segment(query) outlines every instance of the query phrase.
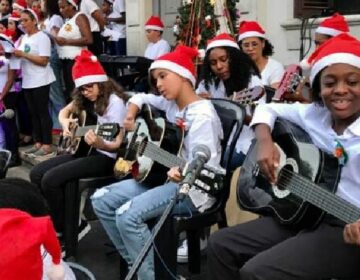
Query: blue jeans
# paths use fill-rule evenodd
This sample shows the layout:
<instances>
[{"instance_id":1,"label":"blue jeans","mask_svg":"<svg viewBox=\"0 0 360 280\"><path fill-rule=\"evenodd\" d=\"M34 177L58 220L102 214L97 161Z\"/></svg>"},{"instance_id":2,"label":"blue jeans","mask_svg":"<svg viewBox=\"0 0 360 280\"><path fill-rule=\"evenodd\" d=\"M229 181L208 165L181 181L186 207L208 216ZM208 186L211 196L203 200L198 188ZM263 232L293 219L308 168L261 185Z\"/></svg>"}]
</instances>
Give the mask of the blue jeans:
<instances>
[{"instance_id":1,"label":"blue jeans","mask_svg":"<svg viewBox=\"0 0 360 280\"><path fill-rule=\"evenodd\" d=\"M94 210L106 231L116 248L130 266L135 260L151 234L146 221L161 216L165 209L177 192L178 185L172 182L153 188L149 188L133 179L129 179L106 186L96 191L92 197L92 203ZM152 248L138 270L138 280L155 280L154 265L154 253ZM183 201L177 204L174 208L172 214L178 215L198 212L188 196Z\"/></svg>"}]
</instances>

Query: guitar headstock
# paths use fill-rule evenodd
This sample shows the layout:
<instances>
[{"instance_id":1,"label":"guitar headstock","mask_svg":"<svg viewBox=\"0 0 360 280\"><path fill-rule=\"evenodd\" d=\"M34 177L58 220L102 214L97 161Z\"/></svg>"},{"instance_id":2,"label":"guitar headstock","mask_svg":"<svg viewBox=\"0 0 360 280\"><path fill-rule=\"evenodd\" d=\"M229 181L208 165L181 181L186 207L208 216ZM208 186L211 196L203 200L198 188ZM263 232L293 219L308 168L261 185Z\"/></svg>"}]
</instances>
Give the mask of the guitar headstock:
<instances>
[{"instance_id":1,"label":"guitar headstock","mask_svg":"<svg viewBox=\"0 0 360 280\"><path fill-rule=\"evenodd\" d=\"M233 93L232 100L233 101L237 103L245 105L250 104L252 104L259 100L265 93L264 88L260 86L255 86L255 87L248 89L246 89L236 92Z\"/></svg>"},{"instance_id":2,"label":"guitar headstock","mask_svg":"<svg viewBox=\"0 0 360 280\"><path fill-rule=\"evenodd\" d=\"M292 64L287 67L282 79L278 88L275 92L274 96L271 101L279 102L286 101L287 99L291 99L288 101L298 101L295 95L299 95L299 87L305 82L305 78L302 75L302 70L300 66L296 64ZM287 98L292 95L295 97L291 98Z\"/></svg>"},{"instance_id":3,"label":"guitar headstock","mask_svg":"<svg viewBox=\"0 0 360 280\"><path fill-rule=\"evenodd\" d=\"M111 141L112 140L118 135L120 131L120 127L118 123L106 123L99 125L96 135L100 136L105 140Z\"/></svg>"}]
</instances>

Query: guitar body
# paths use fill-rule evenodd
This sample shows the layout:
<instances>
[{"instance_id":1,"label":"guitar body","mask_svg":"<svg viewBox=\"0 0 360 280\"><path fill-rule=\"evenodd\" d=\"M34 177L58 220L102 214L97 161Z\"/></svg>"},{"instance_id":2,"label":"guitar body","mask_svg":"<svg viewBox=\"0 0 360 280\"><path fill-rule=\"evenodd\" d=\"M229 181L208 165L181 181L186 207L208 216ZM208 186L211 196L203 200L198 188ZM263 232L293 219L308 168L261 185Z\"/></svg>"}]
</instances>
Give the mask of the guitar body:
<instances>
[{"instance_id":1,"label":"guitar body","mask_svg":"<svg viewBox=\"0 0 360 280\"><path fill-rule=\"evenodd\" d=\"M94 117L89 117L90 115L84 109L79 115L74 113L70 115L70 118L78 118L78 124L72 124L69 129L73 136L64 137L62 134L60 137L57 150L57 155L67 154L71 154L77 157L81 157L86 156L90 153L91 147L84 141L83 137L75 137L76 130L80 127L91 125L95 125L98 120Z\"/></svg>"},{"instance_id":2,"label":"guitar body","mask_svg":"<svg viewBox=\"0 0 360 280\"><path fill-rule=\"evenodd\" d=\"M181 129L175 125L169 123L163 118L159 116L154 117L151 110L149 108L143 112L143 118L137 118L137 127L133 132L129 132L127 137L129 142L127 154L125 155L125 159L130 161L134 160L135 161L132 166L131 171L133 178L142 183L151 187L163 184L167 181L167 172L169 168L161 164L149 157L142 154L142 148L150 142L157 147L174 155L178 155L182 149L184 135Z\"/></svg>"},{"instance_id":3,"label":"guitar body","mask_svg":"<svg viewBox=\"0 0 360 280\"><path fill-rule=\"evenodd\" d=\"M297 228L311 227L317 225L322 219L324 212L306 200L288 190L284 185L290 187L295 184L299 184L299 178L301 177L300 182L306 185L306 179L323 188L335 193L340 175L340 167L338 163L338 159L323 152L313 145L309 136L299 127L285 120L277 119L272 135L274 141L278 145L281 156L279 179L276 186L272 186L258 171L258 167L256 161L256 142L254 141L250 148L241 170L241 175L239 178L237 188L237 196L240 207L249 211L262 215L275 215L281 223L291 225ZM290 170L291 172L283 172L280 170ZM300 176L291 176L292 172ZM288 174L284 176L280 176L280 174Z\"/></svg>"}]
</instances>

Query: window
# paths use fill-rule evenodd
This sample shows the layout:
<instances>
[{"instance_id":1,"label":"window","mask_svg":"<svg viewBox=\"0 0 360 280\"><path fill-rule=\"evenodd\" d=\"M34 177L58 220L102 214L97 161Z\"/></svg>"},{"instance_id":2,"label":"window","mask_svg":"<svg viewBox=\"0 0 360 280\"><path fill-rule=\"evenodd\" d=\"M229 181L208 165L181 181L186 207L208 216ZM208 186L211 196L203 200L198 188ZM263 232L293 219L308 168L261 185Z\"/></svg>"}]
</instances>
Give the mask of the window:
<instances>
[{"instance_id":1,"label":"window","mask_svg":"<svg viewBox=\"0 0 360 280\"><path fill-rule=\"evenodd\" d=\"M330 0L294 0L294 17L297 18L307 18L316 16L321 15L323 10L329 8L332 1Z\"/></svg>"},{"instance_id":2,"label":"window","mask_svg":"<svg viewBox=\"0 0 360 280\"><path fill-rule=\"evenodd\" d=\"M320 16L328 16L334 13L334 12L338 12L345 15L350 14L360 14L360 0L350 0L352 1L344 0L294 0L294 18L306 18Z\"/></svg>"}]
</instances>

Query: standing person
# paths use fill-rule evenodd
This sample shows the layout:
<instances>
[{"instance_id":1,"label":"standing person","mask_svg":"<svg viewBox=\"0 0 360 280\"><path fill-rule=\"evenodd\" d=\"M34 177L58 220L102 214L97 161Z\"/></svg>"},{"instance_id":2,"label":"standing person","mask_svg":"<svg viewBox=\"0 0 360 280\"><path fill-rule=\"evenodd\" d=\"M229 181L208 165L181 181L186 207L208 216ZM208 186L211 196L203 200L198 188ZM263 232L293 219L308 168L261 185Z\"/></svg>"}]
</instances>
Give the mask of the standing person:
<instances>
[{"instance_id":1,"label":"standing person","mask_svg":"<svg viewBox=\"0 0 360 280\"><path fill-rule=\"evenodd\" d=\"M18 93L15 86L16 73L20 68L20 59L16 58L11 54L13 50L5 48L0 44L0 61L1 65L0 70L0 103L4 102L4 104L7 109L11 109L15 112L17 111L18 99ZM19 138L16 117L8 119L2 119L1 122L3 129L5 133L6 145L5 144L6 149L10 150L12 155L10 160L9 167L21 165L21 161L18 148L19 144ZM4 34L0 34L1 39L6 41L10 46L14 44L11 36L12 32L7 32Z\"/></svg>"},{"instance_id":2,"label":"standing person","mask_svg":"<svg viewBox=\"0 0 360 280\"><path fill-rule=\"evenodd\" d=\"M156 16L151 16L147 21L145 24L146 36L147 39L149 43L148 44L145 50L144 58L145 57L154 60L163 55L167 53L171 50L170 46L168 42L162 38L163 31L164 29L164 25L160 18Z\"/></svg>"},{"instance_id":3,"label":"standing person","mask_svg":"<svg viewBox=\"0 0 360 280\"><path fill-rule=\"evenodd\" d=\"M80 5L80 12L84 13L88 18L90 25L90 29L92 34L93 40L88 46L88 48L94 55L98 56L103 53L101 36L100 32L105 28L106 21L102 12L100 8L94 0L81 0ZM71 0L72 2L77 1L75 0Z\"/></svg>"},{"instance_id":4,"label":"standing person","mask_svg":"<svg viewBox=\"0 0 360 280\"><path fill-rule=\"evenodd\" d=\"M77 157L70 154L60 155L40 163L32 168L30 175L31 181L41 188L48 202L52 219L58 233L62 233L64 224L64 209L66 201L64 201L64 188L67 182L77 181L81 178L100 176L105 176L113 174L113 168L115 164L116 152L120 146L122 139L122 132L112 141L105 141L92 130L89 130L84 137L85 142L90 146L94 148L88 156ZM126 111L125 106L125 98L124 94L115 83L114 81L109 79L101 65L94 55L87 50L83 50L80 55L76 57L72 72L76 87L74 94L74 100L61 110L59 116L59 120L63 128L64 137L70 135L69 128L69 123L76 121L69 115L72 113L79 113L86 108L88 113L96 113L98 124L111 123L116 123L122 126ZM84 220L80 226L79 238L83 237L90 229L90 225Z\"/></svg>"},{"instance_id":5,"label":"standing person","mask_svg":"<svg viewBox=\"0 0 360 280\"><path fill-rule=\"evenodd\" d=\"M360 204L359 188L360 182L360 175L357 170L360 162L360 41L347 34L341 34L329 40L318 47L309 59L312 65L310 77L315 102L311 104L272 104L259 105L255 112L252 123L255 128L256 137L258 141L257 150L257 161L261 171L272 183L276 183L276 170L279 165L279 151L274 144L271 135L271 130L277 117L281 117L303 128L309 135L314 145L328 154L333 154L338 148L338 142L342 147L343 154L337 156L342 169L335 194L359 208ZM216 232L210 239L208 247L208 279L277 279L281 280L304 279L360 279L359 255L360 231L360 220L347 224L326 213L316 228L296 228L281 224L272 216L264 216L258 219ZM342 158L346 152L347 159Z\"/></svg>"},{"instance_id":6,"label":"standing person","mask_svg":"<svg viewBox=\"0 0 360 280\"><path fill-rule=\"evenodd\" d=\"M103 1L111 4L111 13L107 14L105 19L107 25L109 29L116 33L116 39L110 41L110 54L115 55L126 55L126 27L125 22L126 24L126 19L125 0L107 0Z\"/></svg>"},{"instance_id":7,"label":"standing person","mask_svg":"<svg viewBox=\"0 0 360 280\"><path fill-rule=\"evenodd\" d=\"M50 84L56 80L52 69L49 63L49 58L51 54L51 42L47 35L38 29L38 22L36 13L32 9L27 9L21 12L21 23L25 34L21 41L20 46L14 52L15 56L21 58L22 80L22 87L24 91L26 101L30 112L33 130L34 146L26 152L35 156L43 156L52 154L52 121L48 109Z\"/></svg>"},{"instance_id":8,"label":"standing person","mask_svg":"<svg viewBox=\"0 0 360 280\"><path fill-rule=\"evenodd\" d=\"M68 103L71 101L71 94L75 86L71 74L71 70L74 64L74 58L80 54L81 50L86 49L93 43L93 38L91 33L89 21L87 17L84 13L78 11L79 8L77 0L59 0L58 3L61 14L66 21L57 32L53 29L54 40L58 46L57 48L59 57L62 65L62 70L65 89L65 102Z\"/></svg>"},{"instance_id":9,"label":"standing person","mask_svg":"<svg viewBox=\"0 0 360 280\"><path fill-rule=\"evenodd\" d=\"M56 45L50 33L58 33L64 22L60 14L58 3L57 1L43 0L41 2L41 8L46 17L43 23L42 29L50 36L51 42L51 49L50 64L54 72L56 80L50 85L50 97L49 110L50 110L53 123L53 128L58 129L61 127L58 121L58 116L59 112L65 105L65 98L63 90L63 85L61 75L61 68L58 54L57 50Z\"/></svg>"},{"instance_id":10,"label":"standing person","mask_svg":"<svg viewBox=\"0 0 360 280\"><path fill-rule=\"evenodd\" d=\"M348 24L343 15L339 14L340 13L335 13L334 15L330 17L323 20L315 30L314 40L316 47L320 46L323 43L329 39L342 33L347 33L349 32L349 28Z\"/></svg>"},{"instance_id":11,"label":"standing person","mask_svg":"<svg viewBox=\"0 0 360 280\"><path fill-rule=\"evenodd\" d=\"M253 21L241 21L239 28L239 32L238 41L240 48L252 58L255 62L261 74L261 78L264 86L269 86L276 89L279 85L281 80L284 73L284 69L283 65L279 62L271 58L273 54L273 47L269 40L265 37L265 32L262 28L257 22Z\"/></svg>"},{"instance_id":12,"label":"standing person","mask_svg":"<svg viewBox=\"0 0 360 280\"><path fill-rule=\"evenodd\" d=\"M208 164L219 167L221 152L220 142L222 137L222 129L220 121L213 106L209 100L205 100L196 95L194 90L195 80L195 68L192 61L197 55L196 50L180 45L175 51L164 55L160 57L151 64L150 71L152 84L160 95L148 94L136 94L129 101L127 115L124 125L128 129L133 129L137 112L141 109L142 105L147 103L165 112L167 120L175 124L177 120L187 124L183 148L180 153L181 157L187 161L191 161L193 148L200 144L206 145L211 150L211 157ZM181 175L177 166L168 171L170 182L163 185L150 187L131 179L122 181L105 187L95 192L92 198L92 203L95 211L110 238L119 252L129 265L133 264L143 246L150 236L151 232L146 222L151 219L159 217L176 194ZM193 187L186 198L175 206L173 212L177 214L184 214L190 212L204 212L216 202L216 198ZM142 264L138 272L138 279L154 280L154 254L152 248Z\"/></svg>"}]
</instances>

